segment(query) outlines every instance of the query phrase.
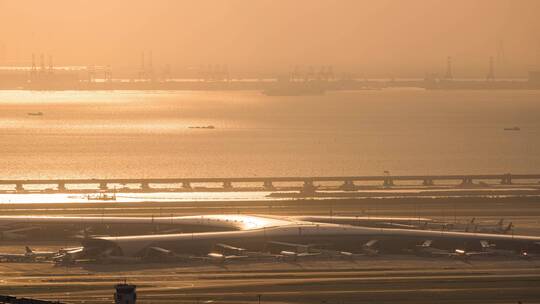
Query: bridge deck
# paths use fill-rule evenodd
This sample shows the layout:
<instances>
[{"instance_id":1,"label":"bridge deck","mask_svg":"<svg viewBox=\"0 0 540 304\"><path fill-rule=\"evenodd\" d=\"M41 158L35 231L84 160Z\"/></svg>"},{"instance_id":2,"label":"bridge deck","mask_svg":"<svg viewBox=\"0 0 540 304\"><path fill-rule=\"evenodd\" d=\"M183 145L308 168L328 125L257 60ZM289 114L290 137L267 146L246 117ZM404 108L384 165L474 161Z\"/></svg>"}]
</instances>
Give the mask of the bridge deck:
<instances>
[{"instance_id":1,"label":"bridge deck","mask_svg":"<svg viewBox=\"0 0 540 304\"><path fill-rule=\"evenodd\" d=\"M60 184L64 185L71 184L171 184L194 183L243 183L286 182L331 182L360 181L371 182L392 180L393 181L424 181L428 180L435 181L462 180L503 180L507 179L514 180L540 180L540 174L475 174L471 175L412 175L392 176L388 175L370 176L349 176L287 177L234 177L192 178L123 178L101 179L20 179L0 180L0 185L35 185Z\"/></svg>"}]
</instances>

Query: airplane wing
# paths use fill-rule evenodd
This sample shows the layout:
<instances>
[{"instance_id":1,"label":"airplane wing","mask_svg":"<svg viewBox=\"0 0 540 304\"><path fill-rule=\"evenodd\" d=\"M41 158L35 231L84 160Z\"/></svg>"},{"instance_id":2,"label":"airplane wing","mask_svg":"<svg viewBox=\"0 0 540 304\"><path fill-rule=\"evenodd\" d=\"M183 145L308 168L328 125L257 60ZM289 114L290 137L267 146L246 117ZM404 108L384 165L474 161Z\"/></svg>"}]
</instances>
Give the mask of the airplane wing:
<instances>
[{"instance_id":1,"label":"airplane wing","mask_svg":"<svg viewBox=\"0 0 540 304\"><path fill-rule=\"evenodd\" d=\"M302 244L286 242L276 241L270 241L269 244L277 245L286 247L297 248L307 248L315 246L312 244Z\"/></svg>"},{"instance_id":2,"label":"airplane wing","mask_svg":"<svg viewBox=\"0 0 540 304\"><path fill-rule=\"evenodd\" d=\"M368 241L366 244L363 245L366 247L372 247L379 241L375 239L373 240Z\"/></svg>"},{"instance_id":3,"label":"airplane wing","mask_svg":"<svg viewBox=\"0 0 540 304\"><path fill-rule=\"evenodd\" d=\"M217 245L216 243L216 247L223 248L221 249L233 251L239 252L244 251L246 250L243 248L236 247L222 243L218 243Z\"/></svg>"},{"instance_id":4,"label":"airplane wing","mask_svg":"<svg viewBox=\"0 0 540 304\"><path fill-rule=\"evenodd\" d=\"M493 255L493 253L488 251L467 251L463 249L455 249L453 253L450 254L450 256L455 257L462 258L466 258L476 256L480 256Z\"/></svg>"},{"instance_id":5,"label":"airplane wing","mask_svg":"<svg viewBox=\"0 0 540 304\"><path fill-rule=\"evenodd\" d=\"M240 259L244 259L249 257L250 256L242 255L227 255L219 253L212 252L207 254L207 258L213 261L215 261L223 263L227 261Z\"/></svg>"},{"instance_id":6,"label":"airplane wing","mask_svg":"<svg viewBox=\"0 0 540 304\"><path fill-rule=\"evenodd\" d=\"M379 250L376 247L377 242L378 244L378 240L376 239L372 239L363 245L361 249L362 249L363 253L364 253L371 256L377 255L379 254Z\"/></svg>"},{"instance_id":7,"label":"airplane wing","mask_svg":"<svg viewBox=\"0 0 540 304\"><path fill-rule=\"evenodd\" d=\"M318 245L312 244L302 244L286 242L276 241L267 242L272 246L276 246L279 250L279 255L283 257L292 257L296 260L298 258L302 258L320 255L322 254L321 250L314 248Z\"/></svg>"}]
</instances>

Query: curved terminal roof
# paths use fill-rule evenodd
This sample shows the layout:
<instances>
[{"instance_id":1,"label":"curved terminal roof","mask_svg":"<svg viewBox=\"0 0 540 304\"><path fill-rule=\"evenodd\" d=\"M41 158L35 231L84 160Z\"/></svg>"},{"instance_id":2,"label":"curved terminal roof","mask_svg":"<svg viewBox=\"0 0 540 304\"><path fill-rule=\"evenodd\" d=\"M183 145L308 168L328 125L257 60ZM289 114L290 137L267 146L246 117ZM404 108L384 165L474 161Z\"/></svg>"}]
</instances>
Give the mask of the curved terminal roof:
<instances>
[{"instance_id":1,"label":"curved terminal roof","mask_svg":"<svg viewBox=\"0 0 540 304\"><path fill-rule=\"evenodd\" d=\"M333 223L346 223L350 222L365 223L401 223L424 222L433 222L433 220L429 218L415 217L387 217L365 216L296 216L290 218L300 221L316 222Z\"/></svg>"},{"instance_id":2,"label":"curved terminal roof","mask_svg":"<svg viewBox=\"0 0 540 304\"><path fill-rule=\"evenodd\" d=\"M320 237L323 241L331 237L357 237L363 239L400 239L409 238L413 240L450 239L460 240L511 241L518 243L535 243L540 242L540 237L460 232L424 230L378 228L320 223L286 222L290 225L268 227L268 229L255 229L240 231L205 232L199 233L182 233L168 234L96 237L83 240L81 244L85 247L118 247L125 256L137 256L146 248L152 246L167 246L184 242L188 246L192 241L213 243L211 244L226 242L231 239L242 240L270 239L279 240L283 238L297 238L300 242L306 235L310 242L315 238Z\"/></svg>"},{"instance_id":3,"label":"curved terminal roof","mask_svg":"<svg viewBox=\"0 0 540 304\"><path fill-rule=\"evenodd\" d=\"M233 230L248 230L288 225L294 222L284 218L250 215L228 214L226 215L211 215L189 216L153 217L126 217L104 216L6 216L0 216L0 224L18 223L41 224L152 224L187 225L196 225L230 229Z\"/></svg>"}]
</instances>

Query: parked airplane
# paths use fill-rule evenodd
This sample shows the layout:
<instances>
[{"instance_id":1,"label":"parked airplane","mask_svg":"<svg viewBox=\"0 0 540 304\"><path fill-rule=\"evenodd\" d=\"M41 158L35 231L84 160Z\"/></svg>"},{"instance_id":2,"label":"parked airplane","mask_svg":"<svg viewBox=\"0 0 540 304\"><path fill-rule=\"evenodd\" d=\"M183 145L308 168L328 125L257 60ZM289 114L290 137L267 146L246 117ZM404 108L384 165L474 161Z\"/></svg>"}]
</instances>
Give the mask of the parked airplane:
<instances>
[{"instance_id":1,"label":"parked airplane","mask_svg":"<svg viewBox=\"0 0 540 304\"><path fill-rule=\"evenodd\" d=\"M25 246L26 254L34 259L51 259L59 255L59 252L57 251L36 251L32 250L29 246Z\"/></svg>"},{"instance_id":2,"label":"parked airplane","mask_svg":"<svg viewBox=\"0 0 540 304\"><path fill-rule=\"evenodd\" d=\"M44 260L48 259L52 259L58 255L58 252L46 251L34 251L29 247L25 246L25 253L0 253L0 261L11 262L27 262Z\"/></svg>"},{"instance_id":3,"label":"parked airplane","mask_svg":"<svg viewBox=\"0 0 540 304\"><path fill-rule=\"evenodd\" d=\"M276 250L280 257L284 259L292 259L296 261L299 258L304 258L321 255L321 252L315 249L316 244L299 244L286 242L274 241L269 241L266 247L270 247L271 252Z\"/></svg>"},{"instance_id":4,"label":"parked airplane","mask_svg":"<svg viewBox=\"0 0 540 304\"><path fill-rule=\"evenodd\" d=\"M27 262L32 260L32 258L26 253L0 253L0 261L5 262Z\"/></svg>"},{"instance_id":5,"label":"parked airplane","mask_svg":"<svg viewBox=\"0 0 540 304\"><path fill-rule=\"evenodd\" d=\"M519 257L526 258L531 257L527 251L525 250L500 249L496 247L496 244L489 243L488 241L480 241L482 248L483 251L491 255L500 256L515 257Z\"/></svg>"},{"instance_id":6,"label":"parked airplane","mask_svg":"<svg viewBox=\"0 0 540 304\"><path fill-rule=\"evenodd\" d=\"M416 253L420 255L433 256L448 256L450 255L450 251L448 250L432 247L433 240L427 240L422 243L423 244L417 245L416 245L415 249Z\"/></svg>"},{"instance_id":7,"label":"parked airplane","mask_svg":"<svg viewBox=\"0 0 540 304\"><path fill-rule=\"evenodd\" d=\"M378 255L379 251L376 247L378 240L371 240L359 248L360 253L355 253L347 251L343 251L328 249L329 245L327 244L308 244L308 245L292 243L273 241L269 242L269 245L284 249L278 253L284 257L292 257L295 259L313 256L326 256L337 257L352 258L362 256L371 256Z\"/></svg>"},{"instance_id":8,"label":"parked airplane","mask_svg":"<svg viewBox=\"0 0 540 304\"><path fill-rule=\"evenodd\" d=\"M489 233L498 233L505 234L509 232L510 232L513 227L513 223L511 222L507 225L506 226L502 223L504 223L504 219L500 219L497 223L498 224L493 224L475 223L475 218L473 218L471 222L472 228L471 226L472 231L476 232Z\"/></svg>"},{"instance_id":9,"label":"parked airplane","mask_svg":"<svg viewBox=\"0 0 540 304\"><path fill-rule=\"evenodd\" d=\"M469 222L464 223L460 223L430 222L426 222L426 228L447 230L456 231L473 232L488 233L507 234L512 230L514 226L512 222L507 225L503 225L504 219L500 219L497 223L479 223L476 218L473 217Z\"/></svg>"},{"instance_id":10,"label":"parked airplane","mask_svg":"<svg viewBox=\"0 0 540 304\"><path fill-rule=\"evenodd\" d=\"M444 253L453 256L472 256L475 251L468 251L462 244L470 244L485 241L497 245L497 249L511 250L540 251L540 237L532 236L509 235L402 228L379 226L375 223L387 223L387 219L379 219L373 220L361 219L366 225L352 223L349 217L332 217L331 221L323 218L308 218L234 214L225 215L184 216L163 218L95 217L0 217L0 223L22 221L33 224L53 223L57 224L82 223L88 224L99 223L114 223L133 224L166 222L184 228L189 231L189 227L208 227L208 232L135 235L111 237L87 237L82 240L83 249L79 256L104 261L139 261L150 255L162 255L189 260L201 259L219 261L242 259L255 256L269 256L267 246L279 244L283 247L276 255L296 258L303 256L313 256L340 252L344 256L377 254L381 250L396 250L406 248L414 248L416 244L431 240L444 245L448 248L453 247L454 251Z\"/></svg>"},{"instance_id":11,"label":"parked airplane","mask_svg":"<svg viewBox=\"0 0 540 304\"><path fill-rule=\"evenodd\" d=\"M426 240L420 245L416 245L416 250L417 254L422 255L426 255L434 257L439 256L461 258L468 258L474 256L486 255L490 255L490 253L485 251L470 251L465 249L459 248L455 248L452 250L446 249L436 248L432 246L433 242L432 240ZM484 242L483 240L479 242Z\"/></svg>"},{"instance_id":12,"label":"parked airplane","mask_svg":"<svg viewBox=\"0 0 540 304\"><path fill-rule=\"evenodd\" d=\"M365 251L376 253L379 249L373 249L374 244L386 244L382 247L394 246L402 248L428 240L436 240L442 243L467 243L485 241L490 241L505 249L538 249L540 242L540 237L459 232L409 229L364 227L340 224L309 222L281 217L247 216L235 215L235 221L247 221L259 224L241 228L240 230L232 231L152 235L141 235L117 237L97 237L83 240L83 247L94 250L110 248L115 248L115 252L128 256L139 256L144 249L151 246L158 246L179 253L193 255L204 255L211 253L216 244L227 244L234 247L243 248L262 253L268 245L280 245L285 248L276 253L294 258L321 254L325 251L318 249L319 244L324 244L337 251L366 253ZM467 251L456 246L454 251L443 253L450 256L463 256L484 255L484 253L473 251ZM215 221L231 221L227 215L203 216L202 221L208 223Z\"/></svg>"}]
</instances>

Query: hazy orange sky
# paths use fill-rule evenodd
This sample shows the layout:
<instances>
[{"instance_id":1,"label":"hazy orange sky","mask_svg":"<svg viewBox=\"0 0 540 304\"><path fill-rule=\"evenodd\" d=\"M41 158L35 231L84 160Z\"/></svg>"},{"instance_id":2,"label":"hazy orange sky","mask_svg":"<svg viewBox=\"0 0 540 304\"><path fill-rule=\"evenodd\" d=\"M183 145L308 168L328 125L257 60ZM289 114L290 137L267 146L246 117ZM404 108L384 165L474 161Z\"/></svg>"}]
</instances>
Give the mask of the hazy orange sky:
<instances>
[{"instance_id":1,"label":"hazy orange sky","mask_svg":"<svg viewBox=\"0 0 540 304\"><path fill-rule=\"evenodd\" d=\"M526 71L540 65L540 0L534 0L311 0L23 0L0 0L0 61L11 63L28 63L32 52L53 54L57 64L109 64L114 67L139 66L141 51L153 50L155 66L169 63L174 67L197 66L201 64L227 64L232 71L283 71L294 65L333 65L337 71L353 71L362 76L422 76L427 72L443 72L447 55L454 57L455 75L485 77L490 55L498 58L498 68L508 74L525 75ZM499 40L502 46L498 52Z\"/></svg>"}]
</instances>

